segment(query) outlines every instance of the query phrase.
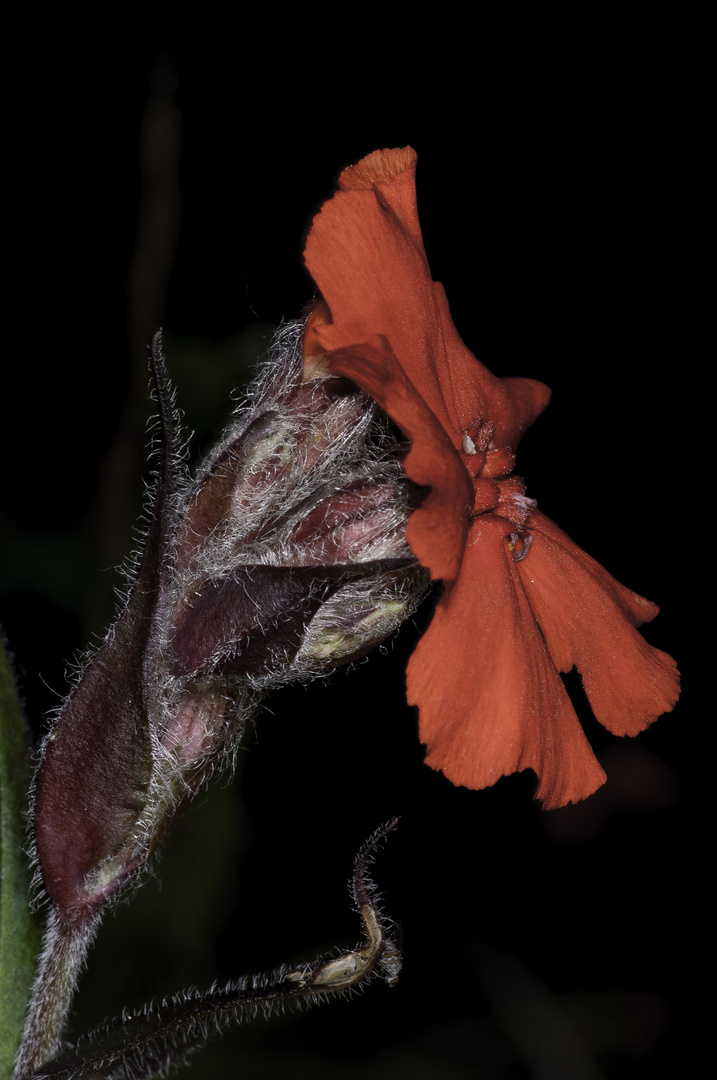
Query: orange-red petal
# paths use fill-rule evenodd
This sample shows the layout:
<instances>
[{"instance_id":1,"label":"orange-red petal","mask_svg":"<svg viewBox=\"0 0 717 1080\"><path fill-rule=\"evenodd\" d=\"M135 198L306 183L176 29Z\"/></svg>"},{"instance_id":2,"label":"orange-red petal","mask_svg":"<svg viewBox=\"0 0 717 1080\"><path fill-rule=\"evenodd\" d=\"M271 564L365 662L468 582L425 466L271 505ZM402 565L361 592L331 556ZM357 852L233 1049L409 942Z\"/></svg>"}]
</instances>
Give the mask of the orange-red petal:
<instances>
[{"instance_id":1,"label":"orange-red petal","mask_svg":"<svg viewBox=\"0 0 717 1080\"><path fill-rule=\"evenodd\" d=\"M443 360L440 316L422 240L416 202L415 177L416 152L407 147L403 150L378 151L341 173L338 191L326 202L313 221L305 247L305 264L330 310L332 323L318 328L318 338L327 352L365 342L376 333L385 335L402 364L411 363L410 379L445 428L450 424L439 390L439 365Z\"/></svg>"},{"instance_id":2,"label":"orange-red petal","mask_svg":"<svg viewBox=\"0 0 717 1080\"><path fill-rule=\"evenodd\" d=\"M363 343L376 334L385 336L410 382L440 422L455 447L459 447L465 430L479 417L491 419L496 426L495 445L516 445L519 437L549 401L549 389L532 379L499 380L469 352L455 329L442 286L433 284L423 245L417 209L415 183L415 151L407 149L378 151L342 172L337 193L326 202L312 224L305 248L305 263L331 312L331 323L315 327L316 338L326 353Z\"/></svg>"},{"instance_id":3,"label":"orange-red petal","mask_svg":"<svg viewBox=\"0 0 717 1080\"><path fill-rule=\"evenodd\" d=\"M635 735L674 706L679 695L679 674L673 658L648 644L635 628L657 616L657 606L621 585L599 564L582 550L548 518L536 511L529 521L533 539L528 557L516 566L534 617L540 626L548 648L558 670L565 672L576 666L581 673L585 690L597 719L616 735Z\"/></svg>"},{"instance_id":4,"label":"orange-red petal","mask_svg":"<svg viewBox=\"0 0 717 1080\"><path fill-rule=\"evenodd\" d=\"M415 650L408 667L408 701L420 708L420 737L427 747L427 763L445 774L453 783L477 789L492 784L501 776L529 768L536 772L539 782L536 795L548 809L588 797L606 778L586 739L524 593L518 569L506 544L511 525L489 514L474 521L457 581L447 586L430 625Z\"/></svg>"},{"instance_id":5,"label":"orange-red petal","mask_svg":"<svg viewBox=\"0 0 717 1080\"><path fill-rule=\"evenodd\" d=\"M435 283L434 288L440 314L445 360L438 372L443 397L453 403L453 412L457 419L457 430L462 434L479 417L490 420L495 426L493 442L496 447L509 446L515 450L523 434L545 408L550 400L551 392L545 384L533 379L515 377L499 378L482 365L463 342L453 322L444 288L440 283Z\"/></svg>"}]
</instances>

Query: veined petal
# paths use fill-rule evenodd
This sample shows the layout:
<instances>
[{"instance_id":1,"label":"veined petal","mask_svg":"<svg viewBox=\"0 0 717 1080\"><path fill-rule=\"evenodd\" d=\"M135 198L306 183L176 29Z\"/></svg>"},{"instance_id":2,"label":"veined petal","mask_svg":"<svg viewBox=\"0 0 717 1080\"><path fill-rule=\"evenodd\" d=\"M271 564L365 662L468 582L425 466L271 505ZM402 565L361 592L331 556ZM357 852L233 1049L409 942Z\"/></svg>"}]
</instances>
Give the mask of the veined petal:
<instances>
[{"instance_id":1,"label":"veined petal","mask_svg":"<svg viewBox=\"0 0 717 1080\"><path fill-rule=\"evenodd\" d=\"M522 436L549 403L551 391L545 384L533 379L516 377L498 378L483 365L464 344L453 322L446 294L442 285L438 282L433 285L440 313L446 359L439 375L443 394L453 402L461 434L479 417L490 420L495 426L493 442L496 447L509 446L515 450Z\"/></svg>"},{"instance_id":2,"label":"veined petal","mask_svg":"<svg viewBox=\"0 0 717 1080\"><path fill-rule=\"evenodd\" d=\"M679 695L679 674L674 660L667 654L649 645L635 628L655 617L659 610L657 606L623 586L544 515L536 511L531 517L530 524L533 540L529 556L516 566L534 616L539 624L557 668L564 673L576 666L581 673L585 690L597 719L615 735L635 735L674 706Z\"/></svg>"},{"instance_id":3,"label":"veined petal","mask_svg":"<svg viewBox=\"0 0 717 1080\"><path fill-rule=\"evenodd\" d=\"M410 359L412 382L444 426L451 426L439 389L439 367L444 358L440 317L433 290L433 284L422 241L416 203L415 178L416 153L409 149L377 152L340 174L339 189L314 218L305 249L305 263L331 312L331 323L318 328L318 337L327 352L364 342L378 333L388 337L395 353L404 364Z\"/></svg>"},{"instance_id":4,"label":"veined petal","mask_svg":"<svg viewBox=\"0 0 717 1080\"><path fill-rule=\"evenodd\" d=\"M407 377L447 432L455 447L459 447L465 430L480 417L489 417L496 425L497 445L516 445L520 436L548 402L550 391L535 380L497 378L469 352L453 325L444 290L433 282L424 250L417 210L415 183L416 152L408 149L378 151L341 173L338 192L326 202L314 220L305 247L305 264L330 309L331 322L316 327L316 337L327 353L365 342L378 333L387 338Z\"/></svg>"},{"instance_id":5,"label":"veined petal","mask_svg":"<svg viewBox=\"0 0 717 1080\"><path fill-rule=\"evenodd\" d=\"M540 779L536 795L548 810L588 797L606 778L585 737L522 588L521 579L506 542L512 526L488 514L474 521L458 579L446 588L429 627L410 660L407 679L409 703L420 706L420 737L427 747L427 764L442 771L453 783L477 789L494 783L499 777L531 767Z\"/></svg>"}]
</instances>

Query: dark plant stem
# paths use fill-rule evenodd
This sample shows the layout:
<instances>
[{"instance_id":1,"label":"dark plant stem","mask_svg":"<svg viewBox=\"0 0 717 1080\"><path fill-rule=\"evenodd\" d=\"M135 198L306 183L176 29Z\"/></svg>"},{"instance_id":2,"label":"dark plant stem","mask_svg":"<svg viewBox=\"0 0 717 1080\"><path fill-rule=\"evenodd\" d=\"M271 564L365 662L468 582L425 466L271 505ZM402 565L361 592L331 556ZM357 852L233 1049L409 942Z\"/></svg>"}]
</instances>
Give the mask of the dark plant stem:
<instances>
[{"instance_id":1,"label":"dark plant stem","mask_svg":"<svg viewBox=\"0 0 717 1080\"><path fill-rule=\"evenodd\" d=\"M64 922L52 908L44 938L42 956L29 1007L23 1036L15 1066L14 1080L20 1080L34 1072L58 1052L63 1032L79 975L83 967L88 949L94 937L99 918L78 927Z\"/></svg>"},{"instance_id":2,"label":"dark plant stem","mask_svg":"<svg viewBox=\"0 0 717 1080\"><path fill-rule=\"evenodd\" d=\"M397 823L395 818L369 838L357 857L351 886L354 903L363 923L363 941L354 948L295 967L285 966L270 974L237 980L202 993L186 992L103 1026L50 1059L38 1035L17 1067L16 1080L145 1080L165 1073L170 1064L176 1065L230 1025L270 1014L278 1007L315 1005L330 997L354 992L377 975L393 986L401 970L400 952L390 937L391 924L380 911L375 887L367 871L380 844ZM71 982L84 957L81 941L77 953L59 944L53 956L55 967L48 963L37 983L43 987L36 995L33 1032L49 1022L54 1028L56 1046L67 1009L52 1012L63 993L68 1003L72 990Z\"/></svg>"}]
</instances>

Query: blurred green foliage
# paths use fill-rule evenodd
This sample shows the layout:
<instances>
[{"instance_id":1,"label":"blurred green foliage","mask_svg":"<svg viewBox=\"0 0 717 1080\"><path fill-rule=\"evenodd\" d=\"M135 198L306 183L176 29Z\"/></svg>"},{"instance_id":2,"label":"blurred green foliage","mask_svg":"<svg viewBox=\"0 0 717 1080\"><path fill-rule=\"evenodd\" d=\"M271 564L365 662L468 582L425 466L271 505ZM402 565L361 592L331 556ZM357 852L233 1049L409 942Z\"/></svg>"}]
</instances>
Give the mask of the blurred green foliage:
<instances>
[{"instance_id":1,"label":"blurred green foliage","mask_svg":"<svg viewBox=\"0 0 717 1080\"><path fill-rule=\"evenodd\" d=\"M0 969L0 1076L9 1075L20 1038L39 945L38 923L30 909L28 860L25 851L25 817L31 774L28 732L16 690L8 656L0 638Z\"/></svg>"}]
</instances>

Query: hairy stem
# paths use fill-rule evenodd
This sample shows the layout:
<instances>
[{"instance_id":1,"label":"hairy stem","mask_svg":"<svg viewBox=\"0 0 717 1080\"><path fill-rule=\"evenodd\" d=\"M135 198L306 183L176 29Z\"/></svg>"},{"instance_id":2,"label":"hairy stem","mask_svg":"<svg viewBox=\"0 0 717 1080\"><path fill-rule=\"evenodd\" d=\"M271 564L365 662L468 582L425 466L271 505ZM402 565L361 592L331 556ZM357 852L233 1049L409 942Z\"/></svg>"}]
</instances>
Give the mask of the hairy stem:
<instances>
[{"instance_id":1,"label":"hairy stem","mask_svg":"<svg viewBox=\"0 0 717 1080\"><path fill-rule=\"evenodd\" d=\"M354 904L363 924L363 941L354 948L295 967L283 967L272 973L233 981L223 987L215 986L203 993L185 992L168 1001L153 1004L99 1028L34 1069L16 1075L16 1080L144 1080L164 1074L171 1065L176 1065L230 1025L272 1013L277 1007L314 1005L330 997L354 992L377 975L393 986L401 970L400 952L389 936L391 924L381 913L375 888L367 871L380 844L397 823L395 818L368 840L357 856L351 887Z\"/></svg>"},{"instance_id":2,"label":"hairy stem","mask_svg":"<svg viewBox=\"0 0 717 1080\"><path fill-rule=\"evenodd\" d=\"M74 926L61 919L53 908L49 916L38 974L34 985L22 1040L15 1065L14 1080L20 1080L34 1072L58 1052L63 1032L79 975L84 965L86 955L93 938L99 919L88 925Z\"/></svg>"}]
</instances>

